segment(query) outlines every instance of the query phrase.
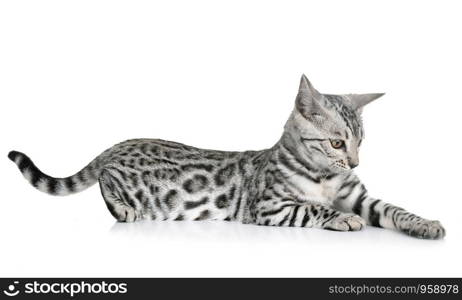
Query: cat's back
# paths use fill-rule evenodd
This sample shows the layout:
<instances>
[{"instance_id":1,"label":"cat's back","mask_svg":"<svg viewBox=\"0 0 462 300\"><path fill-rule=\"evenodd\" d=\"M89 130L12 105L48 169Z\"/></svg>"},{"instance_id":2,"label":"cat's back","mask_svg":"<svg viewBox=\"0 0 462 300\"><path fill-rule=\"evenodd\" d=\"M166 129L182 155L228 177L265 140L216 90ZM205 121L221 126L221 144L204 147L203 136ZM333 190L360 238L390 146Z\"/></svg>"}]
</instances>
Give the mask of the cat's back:
<instances>
[{"instance_id":1,"label":"cat's back","mask_svg":"<svg viewBox=\"0 0 462 300\"><path fill-rule=\"evenodd\" d=\"M248 151L244 152L232 151L227 151L204 149L187 145L177 142L160 139L130 139L115 145L106 151L108 158L114 159L119 158L137 158L141 157L148 158L164 159L168 162L181 161L197 161L199 160L212 162L219 162L235 158L243 158L252 156L253 153L257 153L259 151Z\"/></svg>"}]
</instances>

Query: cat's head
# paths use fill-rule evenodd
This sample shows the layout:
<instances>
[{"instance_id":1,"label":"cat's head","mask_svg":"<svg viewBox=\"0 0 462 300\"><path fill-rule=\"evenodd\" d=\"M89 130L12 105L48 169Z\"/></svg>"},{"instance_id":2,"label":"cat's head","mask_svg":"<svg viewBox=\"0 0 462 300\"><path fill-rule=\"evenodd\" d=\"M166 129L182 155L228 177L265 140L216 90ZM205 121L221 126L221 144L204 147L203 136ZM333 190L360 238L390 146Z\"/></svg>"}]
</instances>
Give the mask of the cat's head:
<instances>
[{"instance_id":1,"label":"cat's head","mask_svg":"<svg viewBox=\"0 0 462 300\"><path fill-rule=\"evenodd\" d=\"M285 128L286 133L290 136L291 144L295 147L300 158L308 160L318 169L334 172L344 172L350 170L359 164L358 151L364 136L361 115L363 106L384 95L380 93L370 94L353 94L339 95L321 94L314 88L305 75L302 76L294 110Z\"/></svg>"}]
</instances>

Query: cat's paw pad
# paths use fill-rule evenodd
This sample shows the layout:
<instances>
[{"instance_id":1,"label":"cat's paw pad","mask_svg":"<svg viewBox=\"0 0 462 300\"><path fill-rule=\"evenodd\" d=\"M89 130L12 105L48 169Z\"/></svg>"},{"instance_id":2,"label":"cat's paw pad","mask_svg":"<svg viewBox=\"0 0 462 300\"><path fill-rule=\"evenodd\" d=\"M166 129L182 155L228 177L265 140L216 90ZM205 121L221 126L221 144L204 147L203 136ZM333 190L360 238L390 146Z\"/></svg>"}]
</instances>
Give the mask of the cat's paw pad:
<instances>
[{"instance_id":1,"label":"cat's paw pad","mask_svg":"<svg viewBox=\"0 0 462 300\"><path fill-rule=\"evenodd\" d=\"M439 221L422 220L424 221L419 221L415 223L411 224L408 230L408 234L411 236L424 239L442 239L445 235L445 230Z\"/></svg>"},{"instance_id":2,"label":"cat's paw pad","mask_svg":"<svg viewBox=\"0 0 462 300\"><path fill-rule=\"evenodd\" d=\"M332 220L327 223L324 228L326 229L338 231L358 231L362 229L366 226L366 223L364 219L357 215L351 214L343 214Z\"/></svg>"}]
</instances>

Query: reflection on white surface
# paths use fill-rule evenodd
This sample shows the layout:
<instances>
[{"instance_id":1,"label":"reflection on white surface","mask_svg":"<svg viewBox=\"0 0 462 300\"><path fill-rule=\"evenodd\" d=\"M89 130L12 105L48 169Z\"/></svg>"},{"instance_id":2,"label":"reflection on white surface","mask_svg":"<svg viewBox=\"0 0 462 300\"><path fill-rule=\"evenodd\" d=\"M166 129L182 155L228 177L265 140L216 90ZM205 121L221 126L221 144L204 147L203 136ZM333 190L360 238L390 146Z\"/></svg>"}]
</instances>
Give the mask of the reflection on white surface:
<instances>
[{"instance_id":1,"label":"reflection on white surface","mask_svg":"<svg viewBox=\"0 0 462 300\"><path fill-rule=\"evenodd\" d=\"M441 241L429 241L412 238L397 232L370 227L358 232L338 232L307 228L272 227L240 224L236 222L178 222L170 221L160 222L150 221L130 223L114 223L109 218L93 219L78 218L43 221L38 215L36 220L28 223L14 232L7 230L3 231L5 243L2 248L0 276L71 276L110 276L114 277L141 276L194 276L313 276L357 276L460 276L460 260L453 259L460 256L460 245L456 237Z\"/></svg>"},{"instance_id":2,"label":"reflection on white surface","mask_svg":"<svg viewBox=\"0 0 462 300\"><path fill-rule=\"evenodd\" d=\"M203 241L240 242L246 243L253 242L274 242L297 243L308 245L313 242L318 246L325 244L348 243L389 243L393 241L398 241L405 244L440 243L437 241L428 241L412 238L398 232L371 227L367 227L361 231L357 232L339 232L310 228L260 226L235 222L207 221L196 222L192 221L140 221L142 222L124 223L117 222L111 227L110 232L117 235L143 238L160 239L167 238L171 240L191 240L197 242Z\"/></svg>"}]
</instances>

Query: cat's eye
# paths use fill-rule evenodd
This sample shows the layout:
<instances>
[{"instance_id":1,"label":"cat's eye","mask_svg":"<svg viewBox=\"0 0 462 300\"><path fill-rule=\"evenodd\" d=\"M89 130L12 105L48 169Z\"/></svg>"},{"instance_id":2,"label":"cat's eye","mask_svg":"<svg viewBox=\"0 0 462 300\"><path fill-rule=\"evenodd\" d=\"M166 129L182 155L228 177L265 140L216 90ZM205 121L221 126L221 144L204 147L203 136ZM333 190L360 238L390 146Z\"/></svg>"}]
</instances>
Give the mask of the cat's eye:
<instances>
[{"instance_id":1,"label":"cat's eye","mask_svg":"<svg viewBox=\"0 0 462 300\"><path fill-rule=\"evenodd\" d=\"M333 148L338 149L342 148L344 145L344 141L342 140L337 139L333 139L332 141L331 139L331 144Z\"/></svg>"}]
</instances>

